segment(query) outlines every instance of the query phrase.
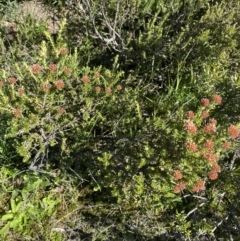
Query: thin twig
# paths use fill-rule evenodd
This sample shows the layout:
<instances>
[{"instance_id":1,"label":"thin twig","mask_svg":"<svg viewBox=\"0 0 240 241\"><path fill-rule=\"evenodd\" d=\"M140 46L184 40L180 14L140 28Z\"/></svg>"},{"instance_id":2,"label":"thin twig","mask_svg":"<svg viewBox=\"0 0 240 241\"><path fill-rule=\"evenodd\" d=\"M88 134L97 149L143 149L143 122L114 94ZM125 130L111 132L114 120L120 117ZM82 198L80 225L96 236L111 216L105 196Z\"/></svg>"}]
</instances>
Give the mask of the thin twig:
<instances>
[{"instance_id":1,"label":"thin twig","mask_svg":"<svg viewBox=\"0 0 240 241\"><path fill-rule=\"evenodd\" d=\"M236 159L238 159L240 156L240 149L237 149L235 152L230 164L229 169L232 170Z\"/></svg>"},{"instance_id":2,"label":"thin twig","mask_svg":"<svg viewBox=\"0 0 240 241\"><path fill-rule=\"evenodd\" d=\"M190 215L196 211L201 207L205 205L207 203L204 202L198 205L193 209L189 212L188 213L185 217L185 219Z\"/></svg>"},{"instance_id":3,"label":"thin twig","mask_svg":"<svg viewBox=\"0 0 240 241\"><path fill-rule=\"evenodd\" d=\"M216 232L215 231L223 222L224 221L228 220L229 216L229 214L225 217L219 222L217 224L212 230L212 233Z\"/></svg>"}]
</instances>

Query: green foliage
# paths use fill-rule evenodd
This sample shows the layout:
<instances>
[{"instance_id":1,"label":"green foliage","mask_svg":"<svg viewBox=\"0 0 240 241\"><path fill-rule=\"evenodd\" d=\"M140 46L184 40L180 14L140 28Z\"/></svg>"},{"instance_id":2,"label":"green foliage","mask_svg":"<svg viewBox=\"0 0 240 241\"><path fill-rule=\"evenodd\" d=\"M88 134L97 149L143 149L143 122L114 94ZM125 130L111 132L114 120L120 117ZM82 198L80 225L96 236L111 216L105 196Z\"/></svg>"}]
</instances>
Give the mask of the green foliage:
<instances>
[{"instance_id":1,"label":"green foliage","mask_svg":"<svg viewBox=\"0 0 240 241\"><path fill-rule=\"evenodd\" d=\"M42 223L47 222L50 217L56 212L56 208L58 207L60 202L60 198L56 196L53 192L46 193L45 189L53 184L46 179L40 179L37 174L32 173L28 173L20 175L15 176L12 170L3 167L1 170L1 174L4 179L1 180L1 185L3 190L1 192L1 206L5 214L1 216L1 222L0 237L6 237L9 233L11 229L14 234L25 235L31 237L34 233L37 225L40 232L45 232L41 226L38 222L41 221ZM6 179L7 174L11 178Z\"/></svg>"},{"instance_id":2,"label":"green foliage","mask_svg":"<svg viewBox=\"0 0 240 241\"><path fill-rule=\"evenodd\" d=\"M199 73L204 70L206 66L215 72L214 79L218 78L218 82L226 71L217 71L216 68L226 69L232 69L238 61L238 37L237 27L239 22L239 5L238 1L211 1L207 0L195 1L174 1L170 3L163 1L131 1L131 4L114 0L93 2L95 1L83 1L80 5L76 6L76 0L71 0L66 4L65 9L71 11L71 14L67 15L69 36L73 38L69 41L76 45L86 45L86 42L91 42L89 53L94 53L90 58L92 64L103 64L108 67L112 65L113 56L120 51L119 68L124 70L127 75L133 71L135 78L143 79L145 83L153 82L160 87L168 85L169 81L173 86L180 78L186 85L191 80L202 85L213 80L212 76L206 76L203 80ZM222 73L222 76L216 77L216 73ZM106 40L114 38L114 41ZM228 9L234 9L230 12Z\"/></svg>"},{"instance_id":3,"label":"green foliage","mask_svg":"<svg viewBox=\"0 0 240 241\"><path fill-rule=\"evenodd\" d=\"M52 31L46 21L23 15L20 19L6 15L0 27L1 36L0 105L0 116L1 208L0 235L10 240L33 237L39 232L38 240L64 240L70 232L81 230L83 238L95 240L120 239L150 240L158 237L168 239L168 235L186 240L197 240L201 238L220 237L226 238L239 237L235 232L239 227L238 188L239 170L238 159L240 122L236 104L239 99L239 41L239 1L171 1L141 1L121 2L117 0L101 1L83 0L80 4L74 1L43 1L53 12L57 11L58 31Z\"/></svg>"}]
</instances>

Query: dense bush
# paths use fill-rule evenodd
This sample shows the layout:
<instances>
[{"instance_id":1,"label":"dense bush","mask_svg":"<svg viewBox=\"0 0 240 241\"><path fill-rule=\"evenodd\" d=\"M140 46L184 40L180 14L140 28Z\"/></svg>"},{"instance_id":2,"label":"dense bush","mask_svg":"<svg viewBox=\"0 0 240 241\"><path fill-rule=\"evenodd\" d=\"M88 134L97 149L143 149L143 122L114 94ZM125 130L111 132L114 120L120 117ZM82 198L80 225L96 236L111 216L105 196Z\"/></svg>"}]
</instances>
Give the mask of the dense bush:
<instances>
[{"instance_id":1,"label":"dense bush","mask_svg":"<svg viewBox=\"0 0 240 241\"><path fill-rule=\"evenodd\" d=\"M10 240L34 238L38 240L64 240L69 232L90 240L123 240L131 238L137 240L171 239L176 240L210 240L216 238L237 239L239 230L239 189L238 140L240 128L239 115L236 104L239 99L239 45L237 41L239 36L239 1L175 1L168 3L161 1L140 1L122 2L117 0L101 1L73 1L43 1L43 5L37 5L45 9L50 18L27 15L18 18L19 11L11 3L10 13L2 16L1 33L1 47L0 96L1 140L0 144L2 185L1 194L2 201L0 234Z\"/></svg>"},{"instance_id":2,"label":"dense bush","mask_svg":"<svg viewBox=\"0 0 240 241\"><path fill-rule=\"evenodd\" d=\"M132 70L136 78L144 79L145 82L153 81L159 85L168 83L169 81L174 82L178 79L186 83L192 79L197 80L200 72L208 70L217 71L218 67L233 70L238 61L238 54L239 50L237 41L238 37L239 7L238 1L211 1L207 0L195 1L174 1L170 4L163 1L132 1L131 4L115 0L103 1L91 1L85 0L79 5L76 0L65 1L64 12L67 18L70 41L74 46L89 46L89 56L87 61L93 64L100 63L107 67L111 66L115 55L119 53L119 68L125 70L128 75ZM215 74L214 79L218 81L222 77ZM220 56L221 62L218 61ZM206 77L203 81L207 81Z\"/></svg>"}]
</instances>

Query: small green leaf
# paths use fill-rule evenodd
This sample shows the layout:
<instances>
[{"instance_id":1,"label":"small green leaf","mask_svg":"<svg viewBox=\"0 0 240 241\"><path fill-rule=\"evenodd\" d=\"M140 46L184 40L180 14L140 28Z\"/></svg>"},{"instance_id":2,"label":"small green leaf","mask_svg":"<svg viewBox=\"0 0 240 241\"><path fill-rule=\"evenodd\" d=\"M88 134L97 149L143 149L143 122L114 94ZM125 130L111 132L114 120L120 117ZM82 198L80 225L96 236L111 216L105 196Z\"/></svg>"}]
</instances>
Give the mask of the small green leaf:
<instances>
[{"instance_id":1,"label":"small green leaf","mask_svg":"<svg viewBox=\"0 0 240 241\"><path fill-rule=\"evenodd\" d=\"M11 199L10 201L11 205L11 209L14 214L16 211L16 204L14 199Z\"/></svg>"},{"instance_id":2,"label":"small green leaf","mask_svg":"<svg viewBox=\"0 0 240 241\"><path fill-rule=\"evenodd\" d=\"M1 219L3 221L5 221L13 218L13 213L9 213L4 215L3 215Z\"/></svg>"},{"instance_id":3,"label":"small green leaf","mask_svg":"<svg viewBox=\"0 0 240 241\"><path fill-rule=\"evenodd\" d=\"M101 190L99 186L95 186L93 189L95 192Z\"/></svg>"},{"instance_id":4,"label":"small green leaf","mask_svg":"<svg viewBox=\"0 0 240 241\"><path fill-rule=\"evenodd\" d=\"M0 230L0 235L4 235L5 236L6 235L8 230L10 227L10 222L9 222L1 229Z\"/></svg>"}]
</instances>

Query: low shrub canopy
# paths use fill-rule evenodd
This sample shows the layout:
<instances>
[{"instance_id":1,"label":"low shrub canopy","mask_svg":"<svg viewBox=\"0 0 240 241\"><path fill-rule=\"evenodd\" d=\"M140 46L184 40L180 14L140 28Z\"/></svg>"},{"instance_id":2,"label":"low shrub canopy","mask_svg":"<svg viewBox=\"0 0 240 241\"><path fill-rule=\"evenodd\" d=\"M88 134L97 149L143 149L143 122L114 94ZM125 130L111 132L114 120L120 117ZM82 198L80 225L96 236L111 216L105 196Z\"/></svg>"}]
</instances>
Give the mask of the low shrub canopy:
<instances>
[{"instance_id":1,"label":"low shrub canopy","mask_svg":"<svg viewBox=\"0 0 240 241\"><path fill-rule=\"evenodd\" d=\"M168 3L161 1L140 1L124 2L113 0L96 2L84 0L81 4L76 1L43 1L38 7L49 11L49 20L29 14L18 18L17 6L26 2L8 4L8 14L1 13L1 40L0 101L1 135L0 150L2 183L1 196L2 200L0 234L12 240L21 237L35 236L35 232L42 234L37 239L64 240L64 235L75 226L85 234L82 236L98 240L115 239L131 237L137 240L148 240L159 237L168 238L177 236L184 240L199 240L203 237L237 238L239 211L238 205L239 193L238 187L239 171L238 161L239 115L236 104L239 99L239 43L239 1L175 1ZM65 224L63 236L52 230L59 230L56 224ZM77 222L77 217L81 218L81 223ZM34 225L37 221L43 225Z\"/></svg>"}]
</instances>

